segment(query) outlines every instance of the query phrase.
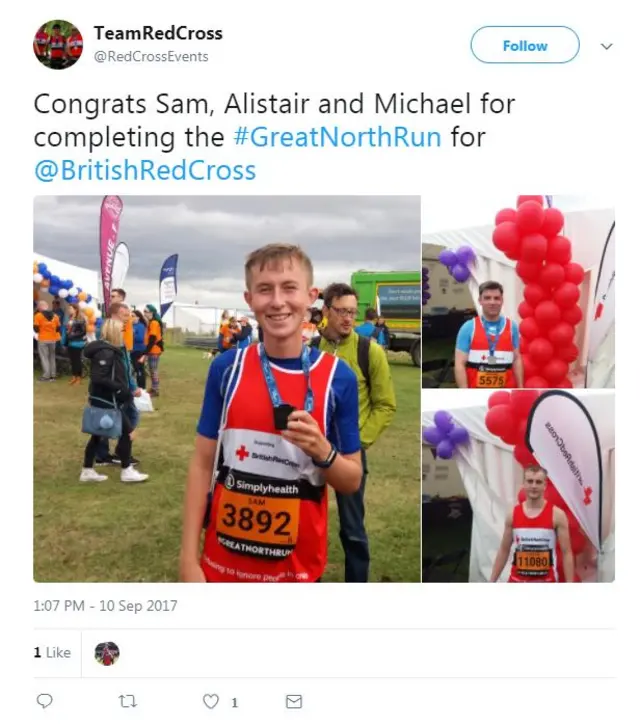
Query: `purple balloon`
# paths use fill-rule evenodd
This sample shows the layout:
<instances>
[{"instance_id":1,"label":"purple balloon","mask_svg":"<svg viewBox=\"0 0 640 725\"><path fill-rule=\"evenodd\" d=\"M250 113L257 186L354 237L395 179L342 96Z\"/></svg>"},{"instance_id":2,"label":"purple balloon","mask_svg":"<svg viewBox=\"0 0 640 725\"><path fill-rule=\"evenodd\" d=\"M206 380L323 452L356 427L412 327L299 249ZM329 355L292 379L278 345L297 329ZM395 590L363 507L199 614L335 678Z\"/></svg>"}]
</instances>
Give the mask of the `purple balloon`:
<instances>
[{"instance_id":1,"label":"purple balloon","mask_svg":"<svg viewBox=\"0 0 640 725\"><path fill-rule=\"evenodd\" d=\"M454 422L451 416L448 412L444 411L437 411L434 417L435 426L441 431L446 437L454 427Z\"/></svg>"},{"instance_id":2,"label":"purple balloon","mask_svg":"<svg viewBox=\"0 0 640 725\"><path fill-rule=\"evenodd\" d=\"M452 275L457 282L462 283L467 281L471 275L470 271L467 267L460 264L456 264L453 268L451 272Z\"/></svg>"},{"instance_id":3,"label":"purple balloon","mask_svg":"<svg viewBox=\"0 0 640 725\"><path fill-rule=\"evenodd\" d=\"M453 251L449 250L445 250L440 253L439 257L439 261L444 265L448 267L452 267L456 265L459 261L457 255Z\"/></svg>"},{"instance_id":4,"label":"purple balloon","mask_svg":"<svg viewBox=\"0 0 640 725\"><path fill-rule=\"evenodd\" d=\"M436 446L445 438L445 434L438 428L434 426L431 426L423 429L423 441L428 444Z\"/></svg>"},{"instance_id":5,"label":"purple balloon","mask_svg":"<svg viewBox=\"0 0 640 725\"><path fill-rule=\"evenodd\" d=\"M456 252L457 257L460 263L466 266L473 264L476 260L476 256L474 250L469 246L461 246Z\"/></svg>"},{"instance_id":6,"label":"purple balloon","mask_svg":"<svg viewBox=\"0 0 640 725\"><path fill-rule=\"evenodd\" d=\"M428 301L431 297L431 294L428 292L425 293L425 297Z\"/></svg>"},{"instance_id":7,"label":"purple balloon","mask_svg":"<svg viewBox=\"0 0 640 725\"><path fill-rule=\"evenodd\" d=\"M436 454L438 458L445 459L452 459L455 449L454 444L448 439L444 439L437 445L436 450Z\"/></svg>"},{"instance_id":8,"label":"purple balloon","mask_svg":"<svg viewBox=\"0 0 640 725\"><path fill-rule=\"evenodd\" d=\"M456 425L448 435L448 439L456 446L460 445L465 444L469 441L469 433L466 428Z\"/></svg>"}]
</instances>

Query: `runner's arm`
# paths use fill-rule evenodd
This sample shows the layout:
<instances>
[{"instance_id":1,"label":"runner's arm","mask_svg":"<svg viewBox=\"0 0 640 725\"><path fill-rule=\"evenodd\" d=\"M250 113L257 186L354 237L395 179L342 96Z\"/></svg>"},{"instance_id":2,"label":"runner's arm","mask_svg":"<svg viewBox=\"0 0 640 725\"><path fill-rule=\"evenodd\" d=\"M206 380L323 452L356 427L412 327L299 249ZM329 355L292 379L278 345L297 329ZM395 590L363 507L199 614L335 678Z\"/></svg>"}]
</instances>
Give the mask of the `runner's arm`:
<instances>
[{"instance_id":1,"label":"runner's arm","mask_svg":"<svg viewBox=\"0 0 640 725\"><path fill-rule=\"evenodd\" d=\"M517 388L524 388L524 367L522 358L519 349L514 350L514 355L513 370L516 381Z\"/></svg>"},{"instance_id":2,"label":"runner's arm","mask_svg":"<svg viewBox=\"0 0 640 725\"><path fill-rule=\"evenodd\" d=\"M505 527L501 543L497 553L490 580L491 584L497 582L504 568L507 563L513 539L513 524L512 515L510 512L505 522Z\"/></svg>"},{"instance_id":3,"label":"runner's arm","mask_svg":"<svg viewBox=\"0 0 640 725\"><path fill-rule=\"evenodd\" d=\"M455 349L454 366L454 374L456 383L459 388L467 388L468 384L466 370L466 366L468 358L468 353L462 352L461 350Z\"/></svg>"},{"instance_id":4,"label":"runner's arm","mask_svg":"<svg viewBox=\"0 0 640 725\"><path fill-rule=\"evenodd\" d=\"M554 507L554 525L556 529L557 540L563 557L563 566L566 582L573 583L575 575L575 564L571 544L569 529L569 524L567 516L561 509Z\"/></svg>"},{"instance_id":5,"label":"runner's arm","mask_svg":"<svg viewBox=\"0 0 640 725\"><path fill-rule=\"evenodd\" d=\"M217 441L197 434L195 445L189 468L184 502L183 529L180 562L180 581L205 581L204 576L200 567L200 542L202 529L207 503L207 495L210 488L214 465Z\"/></svg>"}]
</instances>

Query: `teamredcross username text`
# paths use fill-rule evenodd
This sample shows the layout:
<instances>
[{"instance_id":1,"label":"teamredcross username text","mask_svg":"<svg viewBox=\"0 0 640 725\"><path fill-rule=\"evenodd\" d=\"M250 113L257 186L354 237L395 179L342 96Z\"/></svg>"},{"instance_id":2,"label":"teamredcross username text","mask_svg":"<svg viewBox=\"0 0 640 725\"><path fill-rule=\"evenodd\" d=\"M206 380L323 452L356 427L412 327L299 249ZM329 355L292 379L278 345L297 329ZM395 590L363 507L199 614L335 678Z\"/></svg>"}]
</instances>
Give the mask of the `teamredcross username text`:
<instances>
[{"instance_id":1,"label":"teamredcross username text","mask_svg":"<svg viewBox=\"0 0 640 725\"><path fill-rule=\"evenodd\" d=\"M223 30L190 28L184 25L172 25L168 28L162 29L157 29L150 25L146 25L139 28L121 29L108 28L100 25L94 26L97 40L121 41L164 40L174 41L179 40L223 40Z\"/></svg>"}]
</instances>

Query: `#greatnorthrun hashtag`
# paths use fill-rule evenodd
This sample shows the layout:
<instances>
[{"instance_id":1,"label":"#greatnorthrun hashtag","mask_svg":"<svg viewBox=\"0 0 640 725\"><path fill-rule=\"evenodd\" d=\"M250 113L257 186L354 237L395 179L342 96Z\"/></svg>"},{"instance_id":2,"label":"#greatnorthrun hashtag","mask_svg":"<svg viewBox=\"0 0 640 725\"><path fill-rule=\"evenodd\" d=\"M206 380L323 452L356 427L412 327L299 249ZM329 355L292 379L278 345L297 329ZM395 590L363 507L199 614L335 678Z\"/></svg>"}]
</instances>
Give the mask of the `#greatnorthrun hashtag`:
<instances>
[{"instance_id":1,"label":"#greatnorthrun hashtag","mask_svg":"<svg viewBox=\"0 0 640 725\"><path fill-rule=\"evenodd\" d=\"M345 129L338 126L319 126L301 130L278 130L263 126L252 127L239 126L234 135L235 144L241 146L247 144L259 148L338 148L342 149L357 148L425 148L440 147L442 142L440 131L415 129L397 125L388 127L377 126L360 129Z\"/></svg>"}]
</instances>

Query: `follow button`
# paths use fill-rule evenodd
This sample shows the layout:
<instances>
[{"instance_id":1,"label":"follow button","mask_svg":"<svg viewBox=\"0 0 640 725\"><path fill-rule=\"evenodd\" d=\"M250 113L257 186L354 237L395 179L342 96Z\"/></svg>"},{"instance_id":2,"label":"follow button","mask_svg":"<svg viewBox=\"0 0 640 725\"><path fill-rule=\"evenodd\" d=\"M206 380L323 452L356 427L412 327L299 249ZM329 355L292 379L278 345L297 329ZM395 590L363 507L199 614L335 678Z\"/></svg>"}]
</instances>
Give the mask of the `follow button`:
<instances>
[{"instance_id":1,"label":"follow button","mask_svg":"<svg viewBox=\"0 0 640 725\"><path fill-rule=\"evenodd\" d=\"M578 55L580 48L580 40L575 31L567 26L483 26L475 32L471 40L471 50L474 56L483 63L494 64L561 64L570 62Z\"/></svg>"}]
</instances>

